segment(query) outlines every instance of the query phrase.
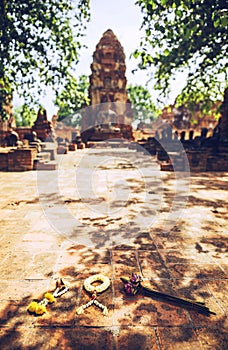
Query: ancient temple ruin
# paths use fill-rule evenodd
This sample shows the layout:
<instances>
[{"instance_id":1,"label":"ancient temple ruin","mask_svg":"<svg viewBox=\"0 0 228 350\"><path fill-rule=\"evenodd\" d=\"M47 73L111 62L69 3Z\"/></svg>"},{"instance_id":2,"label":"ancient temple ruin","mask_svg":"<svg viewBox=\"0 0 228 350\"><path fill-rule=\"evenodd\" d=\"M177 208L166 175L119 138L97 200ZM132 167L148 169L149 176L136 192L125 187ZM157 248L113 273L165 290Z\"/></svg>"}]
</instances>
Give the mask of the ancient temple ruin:
<instances>
[{"instance_id":1,"label":"ancient temple ruin","mask_svg":"<svg viewBox=\"0 0 228 350\"><path fill-rule=\"evenodd\" d=\"M53 127L51 122L49 120L48 122L47 114L46 110L41 108L40 108L37 115L37 118L33 126L32 127L32 131L35 131L37 135L38 139L39 139L42 141L47 141L48 137L53 133Z\"/></svg>"},{"instance_id":2,"label":"ancient temple ruin","mask_svg":"<svg viewBox=\"0 0 228 350\"><path fill-rule=\"evenodd\" d=\"M192 172L221 171L228 172L228 89L225 89L224 100L221 106L221 116L216 126L213 130L213 134L208 137L208 128L201 128L201 135L194 137L194 130L189 130L189 136L186 140L186 131L182 131L178 136L178 132L172 133L172 129L167 125L167 129L163 128L159 133L159 129L156 130L155 137L151 137L146 140L139 141L140 145L146 149L151 155L156 155L161 167L161 170L168 171L186 171L187 168Z\"/></svg>"},{"instance_id":3,"label":"ancient temple ruin","mask_svg":"<svg viewBox=\"0 0 228 350\"><path fill-rule=\"evenodd\" d=\"M91 104L94 105L99 104L105 102L120 102L127 103L126 80L125 73L126 69L125 60L125 56L121 45L117 38L111 30L107 30L103 35L97 46L93 56L93 62L91 66L92 73L90 77L90 82L89 95L91 100Z\"/></svg>"},{"instance_id":4,"label":"ancient temple ruin","mask_svg":"<svg viewBox=\"0 0 228 350\"><path fill-rule=\"evenodd\" d=\"M89 131L90 138L96 138L95 133L97 134L97 139L111 138L118 134L118 137L123 137L128 139L132 139L132 133L131 124L133 116L133 113L126 89L126 84L127 82L125 74L126 71L125 56L122 46L112 30L108 29L103 35L96 47L96 49L93 55L93 61L91 65L92 73L90 77L90 82L89 95L91 102L91 106L87 111L82 121L82 131L87 135Z\"/></svg>"}]
</instances>

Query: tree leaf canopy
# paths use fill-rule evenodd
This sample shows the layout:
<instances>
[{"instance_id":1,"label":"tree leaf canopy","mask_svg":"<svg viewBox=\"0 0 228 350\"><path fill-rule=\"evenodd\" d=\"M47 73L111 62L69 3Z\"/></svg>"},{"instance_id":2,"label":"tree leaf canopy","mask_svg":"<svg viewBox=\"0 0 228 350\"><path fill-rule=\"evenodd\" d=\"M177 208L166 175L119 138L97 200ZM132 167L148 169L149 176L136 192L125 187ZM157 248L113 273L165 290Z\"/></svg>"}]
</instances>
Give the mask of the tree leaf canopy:
<instances>
[{"instance_id":1,"label":"tree leaf canopy","mask_svg":"<svg viewBox=\"0 0 228 350\"><path fill-rule=\"evenodd\" d=\"M0 0L0 12L1 16L0 27L0 88L6 90L10 93L15 90L21 93L24 97L31 96L31 92L33 88L41 92L44 86L50 86L57 92L60 84L64 84L64 82L71 73L78 61L82 38L85 27L85 23L89 18L89 0L74 0L76 1L64 0ZM2 103L0 106L0 115L4 114L4 109Z\"/></svg>"},{"instance_id":2,"label":"tree leaf canopy","mask_svg":"<svg viewBox=\"0 0 228 350\"><path fill-rule=\"evenodd\" d=\"M153 71L153 77L155 81L155 88L161 91L164 96L168 95L172 78L179 72L183 72L187 73L186 85L177 100L179 104L184 103L198 103L204 101L204 107L207 106L206 110L210 109L212 103L220 98L227 84L227 54L228 12L224 0L159 0L137 0L136 4L140 6L143 16L142 28L145 32L139 48L135 50L134 57L140 57L139 68Z\"/></svg>"}]
</instances>

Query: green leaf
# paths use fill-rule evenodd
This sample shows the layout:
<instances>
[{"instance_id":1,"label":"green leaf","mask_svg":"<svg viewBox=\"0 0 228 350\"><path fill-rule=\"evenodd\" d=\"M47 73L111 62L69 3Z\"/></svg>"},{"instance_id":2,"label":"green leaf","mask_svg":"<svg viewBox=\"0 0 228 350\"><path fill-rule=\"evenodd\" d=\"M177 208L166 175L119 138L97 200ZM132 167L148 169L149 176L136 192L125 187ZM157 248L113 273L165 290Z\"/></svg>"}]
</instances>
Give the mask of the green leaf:
<instances>
[{"instance_id":1,"label":"green leaf","mask_svg":"<svg viewBox=\"0 0 228 350\"><path fill-rule=\"evenodd\" d=\"M138 58L139 57L139 53L138 50L135 50L133 54L134 59L135 58Z\"/></svg>"},{"instance_id":2,"label":"green leaf","mask_svg":"<svg viewBox=\"0 0 228 350\"><path fill-rule=\"evenodd\" d=\"M214 26L215 28L219 27L221 22L220 19L221 18L217 18L214 22Z\"/></svg>"},{"instance_id":3,"label":"green leaf","mask_svg":"<svg viewBox=\"0 0 228 350\"><path fill-rule=\"evenodd\" d=\"M176 0L157 1L141 0L137 2L143 13L142 30L144 31L144 35L141 41L141 46L138 50L139 68L144 69L150 66L155 84L155 88L160 90L162 96L166 96L168 90L175 74L185 71L186 75L191 72L186 81L186 86L183 91L183 97L186 103L202 98L206 100L214 99L219 96L218 92L225 90L227 78L226 55L228 36L227 26L228 24L227 12L222 1L217 1L210 7L207 0L196 0L192 1ZM148 3L153 4L153 10L149 14L146 10ZM149 29L154 29L149 36ZM203 90L203 97L199 92Z\"/></svg>"},{"instance_id":4,"label":"green leaf","mask_svg":"<svg viewBox=\"0 0 228 350\"><path fill-rule=\"evenodd\" d=\"M89 0L68 1L60 0L49 0L45 1L41 0L23 0L17 1L5 0L0 2L1 21L0 22L0 45L1 49L0 62L0 77L9 79L12 83L13 89L32 99L33 91L40 90L44 83L53 87L54 91L58 89L70 75L71 71L75 69L79 56L79 51L82 46L81 42L86 23L89 18ZM75 24L78 29L75 34ZM73 9L75 16L71 13ZM0 105L1 110L4 105Z\"/></svg>"},{"instance_id":5,"label":"green leaf","mask_svg":"<svg viewBox=\"0 0 228 350\"><path fill-rule=\"evenodd\" d=\"M183 16L183 12L179 9L178 8L175 12L175 15L178 17L182 17Z\"/></svg>"}]
</instances>

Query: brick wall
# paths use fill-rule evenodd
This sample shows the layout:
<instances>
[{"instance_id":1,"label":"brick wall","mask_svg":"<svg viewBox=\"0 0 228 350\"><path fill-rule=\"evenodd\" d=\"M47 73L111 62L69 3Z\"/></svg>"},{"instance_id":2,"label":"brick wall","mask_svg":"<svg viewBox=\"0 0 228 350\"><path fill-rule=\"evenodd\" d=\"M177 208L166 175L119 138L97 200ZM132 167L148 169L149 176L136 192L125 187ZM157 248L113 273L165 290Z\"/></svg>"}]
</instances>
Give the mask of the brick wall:
<instances>
[{"instance_id":1,"label":"brick wall","mask_svg":"<svg viewBox=\"0 0 228 350\"><path fill-rule=\"evenodd\" d=\"M0 151L0 171L7 171L8 169L8 152L6 152L2 151L1 153Z\"/></svg>"},{"instance_id":2,"label":"brick wall","mask_svg":"<svg viewBox=\"0 0 228 350\"><path fill-rule=\"evenodd\" d=\"M33 149L19 149L13 150L8 153L8 171L24 171L33 170L34 166L34 160L36 159L37 155L37 151L34 147Z\"/></svg>"}]
</instances>

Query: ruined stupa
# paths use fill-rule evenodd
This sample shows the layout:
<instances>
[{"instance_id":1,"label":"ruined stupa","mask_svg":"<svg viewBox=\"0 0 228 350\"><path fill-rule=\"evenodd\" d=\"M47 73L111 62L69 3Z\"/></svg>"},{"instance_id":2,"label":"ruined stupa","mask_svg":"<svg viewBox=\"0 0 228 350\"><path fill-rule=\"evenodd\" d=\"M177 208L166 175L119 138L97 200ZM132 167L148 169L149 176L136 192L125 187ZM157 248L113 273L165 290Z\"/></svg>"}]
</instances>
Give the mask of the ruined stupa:
<instances>
[{"instance_id":1,"label":"ruined stupa","mask_svg":"<svg viewBox=\"0 0 228 350\"><path fill-rule=\"evenodd\" d=\"M39 139L42 141L48 141L48 136L49 138L52 133L53 135L53 127L51 122L49 120L48 122L47 114L46 110L41 108L40 108L37 115L37 118L32 127L32 131L35 131L37 135L38 139Z\"/></svg>"},{"instance_id":2,"label":"ruined stupa","mask_svg":"<svg viewBox=\"0 0 228 350\"><path fill-rule=\"evenodd\" d=\"M125 75L126 71L125 56L123 48L115 35L111 29L108 29L102 36L96 47L96 49L93 55L93 61L91 65L91 69L89 93L91 104L90 112L85 115L82 121L82 132L94 126L107 125L114 125L116 129L120 129L119 137L131 139L132 135L131 124L133 116L133 113L126 89L127 80ZM111 138L112 131L110 130L108 135L103 135L102 140L106 137ZM105 134L108 134L107 129Z\"/></svg>"},{"instance_id":3,"label":"ruined stupa","mask_svg":"<svg viewBox=\"0 0 228 350\"><path fill-rule=\"evenodd\" d=\"M119 41L115 35L114 35L113 31L109 29L103 35L96 47L93 57L93 62L91 66L92 73L90 77L90 83L89 94L91 101L92 105L98 104L106 102L119 102L126 103L128 99L126 89L126 79L125 74L126 70L125 59L125 55L122 47Z\"/></svg>"}]
</instances>

